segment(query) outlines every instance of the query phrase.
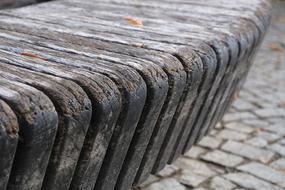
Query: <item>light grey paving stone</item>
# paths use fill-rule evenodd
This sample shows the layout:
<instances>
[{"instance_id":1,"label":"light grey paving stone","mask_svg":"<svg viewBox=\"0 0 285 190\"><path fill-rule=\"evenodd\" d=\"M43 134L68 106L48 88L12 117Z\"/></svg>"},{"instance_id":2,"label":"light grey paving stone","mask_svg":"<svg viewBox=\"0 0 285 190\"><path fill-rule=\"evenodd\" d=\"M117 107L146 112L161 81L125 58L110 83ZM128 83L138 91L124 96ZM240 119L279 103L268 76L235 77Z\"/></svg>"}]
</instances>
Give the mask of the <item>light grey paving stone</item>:
<instances>
[{"instance_id":1,"label":"light grey paving stone","mask_svg":"<svg viewBox=\"0 0 285 190\"><path fill-rule=\"evenodd\" d=\"M225 128L231 129L237 131L245 133L250 133L254 131L254 128L251 126L247 124L245 124L241 122L233 122L225 124Z\"/></svg>"},{"instance_id":2,"label":"light grey paving stone","mask_svg":"<svg viewBox=\"0 0 285 190\"><path fill-rule=\"evenodd\" d=\"M214 150L214 151L208 153L202 156L201 155L201 159L211 162L227 167L234 167L242 163L245 160L242 157L238 156L218 150Z\"/></svg>"},{"instance_id":3,"label":"light grey paving stone","mask_svg":"<svg viewBox=\"0 0 285 190\"><path fill-rule=\"evenodd\" d=\"M173 165L166 165L165 168L158 173L157 176L162 177L168 177L173 175L180 170L179 168Z\"/></svg>"},{"instance_id":4,"label":"light grey paving stone","mask_svg":"<svg viewBox=\"0 0 285 190\"><path fill-rule=\"evenodd\" d=\"M212 129L209 133L209 135L214 136L218 133L218 130L214 129Z\"/></svg>"},{"instance_id":5,"label":"light grey paving stone","mask_svg":"<svg viewBox=\"0 0 285 190\"><path fill-rule=\"evenodd\" d=\"M285 145L285 138L284 138L279 141L279 142L281 145Z\"/></svg>"},{"instance_id":6,"label":"light grey paving stone","mask_svg":"<svg viewBox=\"0 0 285 190\"><path fill-rule=\"evenodd\" d=\"M264 147L268 145L267 141L264 139L260 137L254 137L246 141L245 142L245 143L258 147Z\"/></svg>"},{"instance_id":7,"label":"light grey paving stone","mask_svg":"<svg viewBox=\"0 0 285 190\"><path fill-rule=\"evenodd\" d=\"M210 190L210 189L202 187L199 187L194 189L192 190Z\"/></svg>"},{"instance_id":8,"label":"light grey paving stone","mask_svg":"<svg viewBox=\"0 0 285 190\"><path fill-rule=\"evenodd\" d=\"M212 149L218 148L222 142L222 140L221 139L213 138L215 137L206 136L197 144L203 147L209 148Z\"/></svg>"},{"instance_id":9,"label":"light grey paving stone","mask_svg":"<svg viewBox=\"0 0 285 190\"><path fill-rule=\"evenodd\" d=\"M167 178L165 179L164 179L158 182L152 184L145 188L144 190L186 190L186 187L179 183L176 179L172 178Z\"/></svg>"},{"instance_id":10,"label":"light grey paving stone","mask_svg":"<svg viewBox=\"0 0 285 190\"><path fill-rule=\"evenodd\" d=\"M271 145L268 147L269 149L274 151L279 154L285 157L285 146L283 146L279 144L275 144Z\"/></svg>"},{"instance_id":11,"label":"light grey paving stone","mask_svg":"<svg viewBox=\"0 0 285 190\"><path fill-rule=\"evenodd\" d=\"M274 157L274 153L268 150L266 150L249 145L242 143L234 141L229 141L222 146L222 150L224 150L247 158L260 161L263 163L267 163Z\"/></svg>"},{"instance_id":12,"label":"light grey paving stone","mask_svg":"<svg viewBox=\"0 0 285 190\"><path fill-rule=\"evenodd\" d=\"M271 142L273 142L281 138L282 137L278 134L264 131L259 131L254 134L258 137L262 138L266 140L270 143Z\"/></svg>"},{"instance_id":13,"label":"light grey paving stone","mask_svg":"<svg viewBox=\"0 0 285 190\"><path fill-rule=\"evenodd\" d=\"M206 149L198 146L196 146L195 145L191 147L190 151L187 152L184 156L191 158L197 158L202 154L206 152Z\"/></svg>"},{"instance_id":14,"label":"light grey paving stone","mask_svg":"<svg viewBox=\"0 0 285 190\"><path fill-rule=\"evenodd\" d=\"M241 173L230 173L223 176L225 178L242 187L246 189L263 190L282 190L282 188L272 184L264 181L253 176L249 174L243 173L239 172Z\"/></svg>"},{"instance_id":15,"label":"light grey paving stone","mask_svg":"<svg viewBox=\"0 0 285 190\"><path fill-rule=\"evenodd\" d=\"M224 122L240 121L244 120L245 119L255 119L257 118L256 115L253 114L249 112L237 112L235 113L230 113L225 115L223 119Z\"/></svg>"},{"instance_id":16,"label":"light grey paving stone","mask_svg":"<svg viewBox=\"0 0 285 190\"><path fill-rule=\"evenodd\" d=\"M285 172L285 158L281 158L275 161L270 164L271 167L277 169L277 170Z\"/></svg>"},{"instance_id":17,"label":"light grey paving stone","mask_svg":"<svg viewBox=\"0 0 285 190\"><path fill-rule=\"evenodd\" d=\"M255 119L246 119L241 122L244 123L253 127L256 128L266 127L269 126L269 122L265 120Z\"/></svg>"},{"instance_id":18,"label":"light grey paving stone","mask_svg":"<svg viewBox=\"0 0 285 190\"><path fill-rule=\"evenodd\" d=\"M148 180L146 180L141 184L140 184L138 188L140 188L140 189L148 186L153 183L154 183L160 180L161 179L156 176L152 175L151 175L146 179Z\"/></svg>"},{"instance_id":19,"label":"light grey paving stone","mask_svg":"<svg viewBox=\"0 0 285 190\"><path fill-rule=\"evenodd\" d=\"M206 181L206 180L210 178L208 177L207 176L198 174L191 171L186 171L188 172L184 172L178 177L178 181L182 184L188 187L197 187L202 183Z\"/></svg>"},{"instance_id":20,"label":"light grey paving stone","mask_svg":"<svg viewBox=\"0 0 285 190\"><path fill-rule=\"evenodd\" d=\"M242 99L238 99L234 101L232 106L236 109L240 111L251 110L256 109L256 106Z\"/></svg>"},{"instance_id":21,"label":"light grey paving stone","mask_svg":"<svg viewBox=\"0 0 285 190\"><path fill-rule=\"evenodd\" d=\"M255 162L251 162L251 163L240 166L236 169L246 172L263 179L273 183L277 184L278 186L285 187L285 173L283 172L278 171L266 165L259 163Z\"/></svg>"},{"instance_id":22,"label":"light grey paving stone","mask_svg":"<svg viewBox=\"0 0 285 190\"><path fill-rule=\"evenodd\" d=\"M240 141L244 140L248 138L248 135L247 134L232 130L227 129L223 129L225 130L221 130L217 135L217 138L229 140L235 140Z\"/></svg>"},{"instance_id":23,"label":"light grey paving stone","mask_svg":"<svg viewBox=\"0 0 285 190\"><path fill-rule=\"evenodd\" d=\"M285 135L285 122L283 123L275 124L271 125L265 129L267 129L267 130L271 131L280 135Z\"/></svg>"},{"instance_id":24,"label":"light grey paving stone","mask_svg":"<svg viewBox=\"0 0 285 190\"><path fill-rule=\"evenodd\" d=\"M281 116L284 117L285 117L285 109L279 108L267 108L263 109L255 110L254 113L258 116L262 118L277 117ZM274 97L273 98L274 100Z\"/></svg>"},{"instance_id":25,"label":"light grey paving stone","mask_svg":"<svg viewBox=\"0 0 285 190\"><path fill-rule=\"evenodd\" d=\"M281 117L277 118L272 118L274 117L270 118L266 118L268 119L266 120L272 124L283 124L284 126L285 122L285 118L279 118ZM285 108L285 106L283 108L284 110ZM284 101L284 105L285 105L285 102ZM285 95L284 96L285 98Z\"/></svg>"},{"instance_id":26,"label":"light grey paving stone","mask_svg":"<svg viewBox=\"0 0 285 190\"><path fill-rule=\"evenodd\" d=\"M214 190L230 190L236 187L236 185L226 179L222 177L217 176L213 178L210 183L210 188Z\"/></svg>"},{"instance_id":27,"label":"light grey paving stone","mask_svg":"<svg viewBox=\"0 0 285 190\"><path fill-rule=\"evenodd\" d=\"M203 175L209 177L211 177L217 175L217 172L210 168L206 163L196 160L192 159L180 158L178 160L174 162L174 165L182 169L182 172L187 171L191 171L197 174Z\"/></svg>"}]
</instances>

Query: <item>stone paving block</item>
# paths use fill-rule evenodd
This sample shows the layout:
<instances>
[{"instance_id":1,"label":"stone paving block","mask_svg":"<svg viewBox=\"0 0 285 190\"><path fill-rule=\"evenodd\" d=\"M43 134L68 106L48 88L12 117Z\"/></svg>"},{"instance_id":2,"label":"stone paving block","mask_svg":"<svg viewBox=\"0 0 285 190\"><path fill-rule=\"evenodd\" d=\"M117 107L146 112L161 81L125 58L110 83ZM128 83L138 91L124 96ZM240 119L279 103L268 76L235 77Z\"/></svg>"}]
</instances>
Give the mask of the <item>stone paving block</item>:
<instances>
[{"instance_id":1,"label":"stone paving block","mask_svg":"<svg viewBox=\"0 0 285 190\"><path fill-rule=\"evenodd\" d=\"M207 150L203 148L198 146L192 146L192 149L191 147L190 151L187 152L183 155L190 158L197 158Z\"/></svg>"},{"instance_id":2,"label":"stone paving block","mask_svg":"<svg viewBox=\"0 0 285 190\"><path fill-rule=\"evenodd\" d=\"M242 187L246 189L265 190L282 190L282 188L272 184L264 181L251 175L244 173L230 173L223 176L223 177Z\"/></svg>"},{"instance_id":3,"label":"stone paving block","mask_svg":"<svg viewBox=\"0 0 285 190\"><path fill-rule=\"evenodd\" d=\"M229 140L235 140L239 141L244 140L248 138L248 135L247 134L232 130L227 129L223 129L225 130L221 130L217 135L217 138Z\"/></svg>"},{"instance_id":4,"label":"stone paving block","mask_svg":"<svg viewBox=\"0 0 285 190\"><path fill-rule=\"evenodd\" d=\"M278 142L282 145L285 145L285 137L284 139L282 139Z\"/></svg>"},{"instance_id":5,"label":"stone paving block","mask_svg":"<svg viewBox=\"0 0 285 190\"><path fill-rule=\"evenodd\" d=\"M229 141L222 146L222 150L224 150L247 158L260 161L263 163L267 163L274 157L274 153L268 150L266 150L248 145L246 145L246 144L234 141Z\"/></svg>"},{"instance_id":6,"label":"stone paving block","mask_svg":"<svg viewBox=\"0 0 285 190\"><path fill-rule=\"evenodd\" d=\"M222 140L212 137L208 136L207 136L203 138L202 139L198 144L200 146L212 149L218 148L222 142Z\"/></svg>"},{"instance_id":7,"label":"stone paving block","mask_svg":"<svg viewBox=\"0 0 285 190\"><path fill-rule=\"evenodd\" d=\"M241 122L251 126L255 128L259 128L261 127L263 128L269 126L270 123L269 122L265 120L255 119L246 119Z\"/></svg>"},{"instance_id":8,"label":"stone paving block","mask_svg":"<svg viewBox=\"0 0 285 190\"><path fill-rule=\"evenodd\" d=\"M281 158L275 161L270 164L271 167L277 169L278 171L282 171L285 172L285 158Z\"/></svg>"},{"instance_id":9,"label":"stone paving block","mask_svg":"<svg viewBox=\"0 0 285 190\"><path fill-rule=\"evenodd\" d=\"M263 131L258 130L255 135L257 136L255 137L259 137L262 138L267 141L269 142L273 142L281 138L281 135L274 133Z\"/></svg>"},{"instance_id":10,"label":"stone paving block","mask_svg":"<svg viewBox=\"0 0 285 190\"><path fill-rule=\"evenodd\" d=\"M210 137L211 136L215 136L218 132L217 130L213 129L209 132Z\"/></svg>"},{"instance_id":11,"label":"stone paving block","mask_svg":"<svg viewBox=\"0 0 285 190\"><path fill-rule=\"evenodd\" d=\"M255 162L251 162L251 163L240 166L237 169L251 174L257 177L261 178L265 180L276 184L282 187L285 187L285 173L283 172L278 171L266 165Z\"/></svg>"},{"instance_id":12,"label":"stone paving block","mask_svg":"<svg viewBox=\"0 0 285 190\"><path fill-rule=\"evenodd\" d=\"M239 100L234 101L232 106L238 110L240 111L251 110L256 109L256 106L242 99L237 99Z\"/></svg>"},{"instance_id":13,"label":"stone paving block","mask_svg":"<svg viewBox=\"0 0 285 190\"><path fill-rule=\"evenodd\" d=\"M223 152L219 150L215 150L213 151L201 156L202 159L207 161L211 162L227 167L234 167L242 163L245 160L242 157L227 153Z\"/></svg>"},{"instance_id":14,"label":"stone paving block","mask_svg":"<svg viewBox=\"0 0 285 190\"><path fill-rule=\"evenodd\" d=\"M192 159L180 158L175 162L174 161L174 165L182 169L182 172L188 170L186 171L191 171L197 174L203 175L209 177L214 176L218 173L212 169L205 163L201 161L196 160Z\"/></svg>"},{"instance_id":15,"label":"stone paving block","mask_svg":"<svg viewBox=\"0 0 285 190\"><path fill-rule=\"evenodd\" d=\"M223 119L224 122L240 121L244 120L245 119L255 119L257 118L256 115L253 114L249 112L238 112L234 113L226 114Z\"/></svg>"},{"instance_id":16,"label":"stone paving block","mask_svg":"<svg viewBox=\"0 0 285 190\"><path fill-rule=\"evenodd\" d=\"M173 165L167 165L166 167L157 174L157 176L162 177L168 177L174 174L181 169L179 169L179 168Z\"/></svg>"},{"instance_id":17,"label":"stone paving block","mask_svg":"<svg viewBox=\"0 0 285 190\"><path fill-rule=\"evenodd\" d=\"M267 141L264 139L260 137L254 137L246 141L245 142L245 143L258 147L264 147L268 145Z\"/></svg>"},{"instance_id":18,"label":"stone paving block","mask_svg":"<svg viewBox=\"0 0 285 190\"><path fill-rule=\"evenodd\" d=\"M268 147L269 149L274 151L278 154L283 155L281 156L285 156L285 146L278 144L274 144L272 145L271 145Z\"/></svg>"},{"instance_id":19,"label":"stone paving block","mask_svg":"<svg viewBox=\"0 0 285 190\"><path fill-rule=\"evenodd\" d=\"M210 188L214 190L230 190L236 187L236 185L226 179L222 177L217 176L213 178L210 183Z\"/></svg>"},{"instance_id":20,"label":"stone paving block","mask_svg":"<svg viewBox=\"0 0 285 190\"><path fill-rule=\"evenodd\" d=\"M138 186L140 187L136 187L140 189L148 186L151 184L156 182L160 180L160 178L158 178L158 177L154 175L150 175L147 180L146 180L142 183Z\"/></svg>"},{"instance_id":21,"label":"stone paving block","mask_svg":"<svg viewBox=\"0 0 285 190\"><path fill-rule=\"evenodd\" d=\"M187 172L183 172L179 177L177 177L180 183L188 187L196 187L200 185L200 184L204 182L208 179L210 178L204 175L202 175L189 171L185 171Z\"/></svg>"},{"instance_id":22,"label":"stone paving block","mask_svg":"<svg viewBox=\"0 0 285 190\"><path fill-rule=\"evenodd\" d=\"M146 190L186 190L186 187L179 183L176 179L172 178L167 178L160 181L161 182L154 183L149 186L144 189Z\"/></svg>"},{"instance_id":23,"label":"stone paving block","mask_svg":"<svg viewBox=\"0 0 285 190\"><path fill-rule=\"evenodd\" d=\"M280 117L285 117L285 110L281 108L265 108L267 109L263 109L255 110L254 113L261 118L279 117L282 116ZM274 99L273 97L272 99Z\"/></svg>"},{"instance_id":24,"label":"stone paving block","mask_svg":"<svg viewBox=\"0 0 285 190\"><path fill-rule=\"evenodd\" d=\"M254 128L252 126L245 124L241 122L233 122L225 124L225 128L226 128L237 131L245 133L250 133L254 131Z\"/></svg>"}]
</instances>

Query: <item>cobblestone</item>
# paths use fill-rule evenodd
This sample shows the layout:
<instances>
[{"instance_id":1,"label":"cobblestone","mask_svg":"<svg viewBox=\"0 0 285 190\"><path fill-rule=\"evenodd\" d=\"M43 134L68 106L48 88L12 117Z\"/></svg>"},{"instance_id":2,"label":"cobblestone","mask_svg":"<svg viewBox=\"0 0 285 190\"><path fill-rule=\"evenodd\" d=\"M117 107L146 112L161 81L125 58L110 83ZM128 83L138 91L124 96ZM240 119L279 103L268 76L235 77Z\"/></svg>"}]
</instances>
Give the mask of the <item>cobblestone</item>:
<instances>
[{"instance_id":1,"label":"cobblestone","mask_svg":"<svg viewBox=\"0 0 285 190\"><path fill-rule=\"evenodd\" d=\"M222 146L222 150L224 150L232 153L238 155L248 158L248 159L257 160L261 161L263 163L267 163L273 158L274 154L273 152L252 146L239 142L233 141L229 141Z\"/></svg>"},{"instance_id":2,"label":"cobblestone","mask_svg":"<svg viewBox=\"0 0 285 190\"><path fill-rule=\"evenodd\" d=\"M225 125L225 129L226 128L237 131L245 133L250 133L254 131L254 128L252 126L239 122L231 122L233 123L229 123Z\"/></svg>"},{"instance_id":3,"label":"cobblestone","mask_svg":"<svg viewBox=\"0 0 285 190\"><path fill-rule=\"evenodd\" d=\"M285 187L285 173L278 171L275 170L270 167L259 163L253 162L252 163L246 164L239 167L237 168L240 170L251 174L258 177L276 184L282 186L280 187Z\"/></svg>"},{"instance_id":4,"label":"cobblestone","mask_svg":"<svg viewBox=\"0 0 285 190\"><path fill-rule=\"evenodd\" d=\"M275 3L273 11L274 13L272 25L256 57L255 62L249 74L248 79L240 93L240 98L234 102L232 106L224 117L222 122L219 122L213 130L188 152L183 156L176 160L173 165L168 166L157 175L151 177L137 189L144 190L254 190L285 190L285 82L285 1L279 3ZM282 48L277 51L271 48L276 44Z\"/></svg>"},{"instance_id":5,"label":"cobblestone","mask_svg":"<svg viewBox=\"0 0 285 190\"><path fill-rule=\"evenodd\" d=\"M279 144L274 144L270 146L269 145L269 149L270 149L281 155L285 157L285 146L283 146Z\"/></svg>"},{"instance_id":6,"label":"cobblestone","mask_svg":"<svg viewBox=\"0 0 285 190\"><path fill-rule=\"evenodd\" d=\"M200 157L203 159L203 160L215 163L219 165L221 165L227 167L233 167L238 165L243 162L244 159L241 157L231 154L223 152L219 150L215 150L213 151L208 153Z\"/></svg>"},{"instance_id":7,"label":"cobblestone","mask_svg":"<svg viewBox=\"0 0 285 190\"><path fill-rule=\"evenodd\" d=\"M202 175L189 171L184 172L182 175L181 174L178 178L179 182L188 187L196 187L208 179L210 177L204 176L206 175Z\"/></svg>"},{"instance_id":8,"label":"cobblestone","mask_svg":"<svg viewBox=\"0 0 285 190\"><path fill-rule=\"evenodd\" d=\"M282 190L282 188L257 178L251 175L244 173L232 173L224 175L225 178L237 184L246 189L266 190Z\"/></svg>"},{"instance_id":9,"label":"cobblestone","mask_svg":"<svg viewBox=\"0 0 285 190\"><path fill-rule=\"evenodd\" d=\"M280 171L281 171L285 172L285 158L281 158L271 163L270 166Z\"/></svg>"},{"instance_id":10,"label":"cobblestone","mask_svg":"<svg viewBox=\"0 0 285 190\"><path fill-rule=\"evenodd\" d=\"M222 142L222 140L212 137L208 136L205 137L197 144L203 147L214 149L219 147Z\"/></svg>"},{"instance_id":11,"label":"cobblestone","mask_svg":"<svg viewBox=\"0 0 285 190\"><path fill-rule=\"evenodd\" d=\"M216 190L230 190L236 187L237 186L224 178L217 176L213 178L210 183L210 188Z\"/></svg>"},{"instance_id":12,"label":"cobblestone","mask_svg":"<svg viewBox=\"0 0 285 190\"><path fill-rule=\"evenodd\" d=\"M178 190L186 190L186 187L184 186L175 179L173 178L165 178L158 182L154 183L153 183L144 189L147 190L175 190L173 189Z\"/></svg>"},{"instance_id":13,"label":"cobblestone","mask_svg":"<svg viewBox=\"0 0 285 190\"><path fill-rule=\"evenodd\" d=\"M198 146L193 146L190 151L188 151L185 155L186 157L193 158L197 158L202 154L206 152L207 151L203 148Z\"/></svg>"},{"instance_id":14,"label":"cobblestone","mask_svg":"<svg viewBox=\"0 0 285 190\"><path fill-rule=\"evenodd\" d=\"M244 140L248 138L247 134L239 132L232 130L225 129L221 131L217 134L217 136L218 138L230 140Z\"/></svg>"}]
</instances>

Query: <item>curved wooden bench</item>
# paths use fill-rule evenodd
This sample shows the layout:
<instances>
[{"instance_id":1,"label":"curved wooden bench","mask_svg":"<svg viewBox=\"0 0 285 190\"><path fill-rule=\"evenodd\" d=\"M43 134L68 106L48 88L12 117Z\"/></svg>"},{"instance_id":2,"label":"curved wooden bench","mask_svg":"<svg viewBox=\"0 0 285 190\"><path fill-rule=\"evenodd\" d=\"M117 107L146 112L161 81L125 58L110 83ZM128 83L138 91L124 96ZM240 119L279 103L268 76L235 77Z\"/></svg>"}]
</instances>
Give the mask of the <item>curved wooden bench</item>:
<instances>
[{"instance_id":1,"label":"curved wooden bench","mask_svg":"<svg viewBox=\"0 0 285 190\"><path fill-rule=\"evenodd\" d=\"M244 82L254 56L269 24L270 16L270 3L266 0L247 1L243 0L228 1L218 0L179 0L174 2L169 0L142 0L138 1L122 0L58 0L19 8L0 11L0 111L0 152L7 152L0 157L0 189L6 189L89 190L126 190L142 182L152 173L158 172L167 164L172 162L197 142L220 120ZM11 137L9 129L14 129Z\"/></svg>"}]
</instances>

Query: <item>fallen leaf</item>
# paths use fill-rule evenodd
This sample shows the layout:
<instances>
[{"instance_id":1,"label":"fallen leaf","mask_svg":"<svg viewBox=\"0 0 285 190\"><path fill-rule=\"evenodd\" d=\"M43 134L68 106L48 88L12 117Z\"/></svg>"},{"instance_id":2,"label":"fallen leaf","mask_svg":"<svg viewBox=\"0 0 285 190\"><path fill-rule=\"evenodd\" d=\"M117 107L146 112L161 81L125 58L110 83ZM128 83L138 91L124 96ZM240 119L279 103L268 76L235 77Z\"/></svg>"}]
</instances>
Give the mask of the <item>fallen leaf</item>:
<instances>
[{"instance_id":1,"label":"fallen leaf","mask_svg":"<svg viewBox=\"0 0 285 190\"><path fill-rule=\"evenodd\" d=\"M141 20L134 18L127 16L129 17L125 17L125 20L130 24L138 27L142 27L143 25L143 24L142 20Z\"/></svg>"},{"instance_id":2,"label":"fallen leaf","mask_svg":"<svg viewBox=\"0 0 285 190\"><path fill-rule=\"evenodd\" d=\"M271 43L268 45L269 49L271 49L273 51L281 51L284 49L277 43Z\"/></svg>"},{"instance_id":3,"label":"fallen leaf","mask_svg":"<svg viewBox=\"0 0 285 190\"><path fill-rule=\"evenodd\" d=\"M261 133L261 129L259 128L257 128L254 130L256 134L257 134Z\"/></svg>"},{"instance_id":4,"label":"fallen leaf","mask_svg":"<svg viewBox=\"0 0 285 190\"><path fill-rule=\"evenodd\" d=\"M21 53L22 56L24 56L37 59L45 60L47 60L37 55L31 53L25 52Z\"/></svg>"}]
</instances>

